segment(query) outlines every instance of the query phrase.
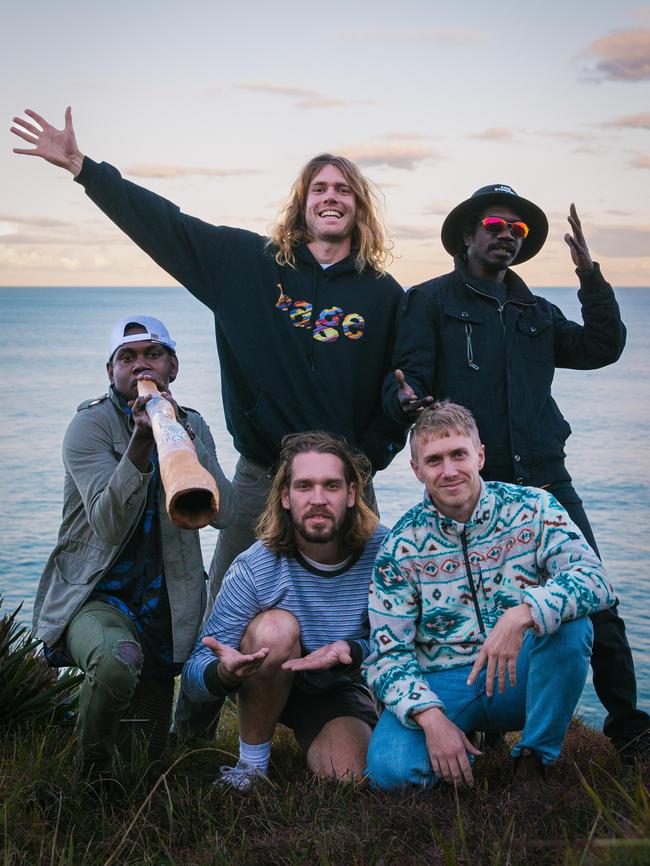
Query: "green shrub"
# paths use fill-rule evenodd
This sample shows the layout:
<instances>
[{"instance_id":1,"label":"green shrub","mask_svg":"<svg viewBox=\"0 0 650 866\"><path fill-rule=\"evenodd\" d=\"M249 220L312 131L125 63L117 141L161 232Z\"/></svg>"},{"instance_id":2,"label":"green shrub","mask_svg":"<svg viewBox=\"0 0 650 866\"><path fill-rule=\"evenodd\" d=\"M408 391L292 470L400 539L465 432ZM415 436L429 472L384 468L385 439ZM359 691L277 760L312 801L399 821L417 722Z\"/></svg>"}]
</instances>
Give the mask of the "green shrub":
<instances>
[{"instance_id":1,"label":"green shrub","mask_svg":"<svg viewBox=\"0 0 650 866\"><path fill-rule=\"evenodd\" d=\"M40 642L33 639L26 626L19 624L18 617L22 604L10 614L5 614L0 620L0 725L42 716L61 716L72 708L76 700L78 687L83 677L69 670L61 674L49 667L45 658L37 653Z\"/></svg>"}]
</instances>

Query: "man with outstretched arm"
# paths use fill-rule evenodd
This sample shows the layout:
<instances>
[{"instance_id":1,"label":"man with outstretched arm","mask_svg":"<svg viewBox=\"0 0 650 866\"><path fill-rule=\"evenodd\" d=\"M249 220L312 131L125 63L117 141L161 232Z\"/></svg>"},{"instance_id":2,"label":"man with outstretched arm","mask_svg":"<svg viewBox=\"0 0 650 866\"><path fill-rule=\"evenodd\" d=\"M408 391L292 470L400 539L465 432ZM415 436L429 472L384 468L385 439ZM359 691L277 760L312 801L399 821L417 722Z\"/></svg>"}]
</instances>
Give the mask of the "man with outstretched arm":
<instances>
[{"instance_id":1,"label":"man with outstretched arm","mask_svg":"<svg viewBox=\"0 0 650 866\"><path fill-rule=\"evenodd\" d=\"M387 377L384 388L385 409L395 419L410 424L420 410L434 399L450 399L472 410L487 450L482 478L541 487L553 494L578 526L594 551L598 551L591 527L566 467L564 447L571 430L551 395L555 368L594 369L616 362L624 349L626 333L612 287L605 280L597 263L592 261L575 205L571 205L568 219L571 231L565 235L580 284L583 324L568 321L557 307L531 291L512 267L530 259L542 249L549 228L544 211L503 184L483 187L451 211L442 225L442 243L454 259L454 271L410 289L400 312L392 374ZM594 615L593 680L596 693L607 712L604 728L626 764L650 754L650 716L638 707L634 665L623 622L615 606Z\"/></svg>"},{"instance_id":2,"label":"man with outstretched arm","mask_svg":"<svg viewBox=\"0 0 650 866\"><path fill-rule=\"evenodd\" d=\"M522 729L521 739L513 750L515 780L532 791L542 787L547 766L557 759L588 673L593 631L589 615L612 604L615 597L601 562L559 503L544 490L480 479L486 455L472 414L462 406L446 402L422 409L411 432L412 469L425 488L424 501L406 513L384 539L376 561L370 595L371 654L365 665L367 681L385 708L372 738L368 758L369 777L376 786L388 789L413 784L429 786L442 779L454 785L473 784L471 759L481 754L468 738L471 731L497 732Z\"/></svg>"},{"instance_id":3,"label":"man with outstretched arm","mask_svg":"<svg viewBox=\"0 0 650 866\"><path fill-rule=\"evenodd\" d=\"M267 772L274 728L279 721L292 729L312 771L320 776L347 779L362 778L370 733L376 721L375 703L361 679L360 666L368 651L367 595L374 560L385 531L362 496L367 470L361 457L354 456L345 443L323 432L309 432L286 437L266 508L258 524L259 540L248 550L238 556L227 573L203 633L183 671L183 686L192 700L212 702L226 695L237 698L240 734L240 756L236 767L221 767L221 782L243 789Z\"/></svg>"},{"instance_id":4,"label":"man with outstretched arm","mask_svg":"<svg viewBox=\"0 0 650 866\"><path fill-rule=\"evenodd\" d=\"M116 748L129 758L129 725L147 741L151 760L159 757L167 740L176 675L193 647L204 611L205 576L198 532L180 529L167 516L155 442L146 406L151 397L137 395L138 380L152 380L192 439L199 462L215 477L221 501L215 527L227 526L237 508L234 490L219 466L211 433L203 418L194 410L176 405L169 390L180 368L174 342L164 324L149 315L131 315L117 322L110 335L106 367L110 384L107 394L82 403L66 432L63 447L65 474L63 516L58 541L44 569L34 605L34 635L44 642L51 664L74 665L86 673L79 698L78 734L81 756L87 768L100 777L111 774Z\"/></svg>"},{"instance_id":5,"label":"man with outstretched arm","mask_svg":"<svg viewBox=\"0 0 650 866\"><path fill-rule=\"evenodd\" d=\"M116 168L83 155L76 144L70 108L66 110L64 130L57 130L33 110L25 111L30 119L16 118L12 131L32 146L14 151L40 157L71 172L88 196L141 248L213 312L226 423L240 457L233 480L240 504L235 521L219 536L210 572L210 602L235 556L254 542L254 526L264 507L282 437L293 432L320 428L342 437L369 458L373 472L385 468L404 444L404 426L385 417L381 405L381 383L390 366L396 313L404 292L385 270L390 258L390 247L370 183L353 163L341 156L322 154L309 161L299 174L269 238L237 228L216 227L181 212L175 204L122 178ZM178 733L202 733L207 721L183 706L176 716Z\"/></svg>"}]
</instances>

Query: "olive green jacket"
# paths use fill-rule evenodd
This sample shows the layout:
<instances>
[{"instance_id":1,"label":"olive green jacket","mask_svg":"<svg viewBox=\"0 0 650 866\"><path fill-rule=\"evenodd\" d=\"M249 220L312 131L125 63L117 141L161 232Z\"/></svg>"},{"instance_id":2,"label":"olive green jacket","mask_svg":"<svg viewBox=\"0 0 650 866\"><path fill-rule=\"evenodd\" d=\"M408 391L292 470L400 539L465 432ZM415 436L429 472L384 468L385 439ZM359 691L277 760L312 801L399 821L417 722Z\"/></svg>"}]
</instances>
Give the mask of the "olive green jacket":
<instances>
[{"instance_id":1,"label":"olive green jacket","mask_svg":"<svg viewBox=\"0 0 650 866\"><path fill-rule=\"evenodd\" d=\"M133 422L120 408L112 388L108 394L81 404L64 437L63 456L65 471L63 515L57 543L45 567L36 595L33 623L35 637L52 648L61 637L72 617L87 600L98 582L118 557L143 513L152 472L141 473L125 454L131 437ZM183 662L190 653L203 616L205 601L205 576L198 531L180 529L167 516L164 490L160 490L160 532L165 578L172 616L173 662ZM232 522L236 507L236 494L217 461L214 442L208 426L200 415L192 409L179 408L180 421L189 424L195 435L194 443L199 461L216 479L220 497L220 511L214 525L220 529Z\"/></svg>"}]
</instances>

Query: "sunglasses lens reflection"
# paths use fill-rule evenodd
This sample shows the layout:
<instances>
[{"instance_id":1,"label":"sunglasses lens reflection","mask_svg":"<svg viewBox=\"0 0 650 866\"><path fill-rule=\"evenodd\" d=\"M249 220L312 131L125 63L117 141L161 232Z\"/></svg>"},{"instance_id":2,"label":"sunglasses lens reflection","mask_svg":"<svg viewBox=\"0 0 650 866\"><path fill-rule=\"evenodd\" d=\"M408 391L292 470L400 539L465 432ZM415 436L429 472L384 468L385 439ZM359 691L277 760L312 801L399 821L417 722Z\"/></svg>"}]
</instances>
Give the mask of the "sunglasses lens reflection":
<instances>
[{"instance_id":1,"label":"sunglasses lens reflection","mask_svg":"<svg viewBox=\"0 0 650 866\"><path fill-rule=\"evenodd\" d=\"M511 223L496 217L486 217L481 221L484 228L495 235L501 233L506 227L510 230L514 237L523 239L527 237L529 229L526 223L519 221Z\"/></svg>"}]
</instances>

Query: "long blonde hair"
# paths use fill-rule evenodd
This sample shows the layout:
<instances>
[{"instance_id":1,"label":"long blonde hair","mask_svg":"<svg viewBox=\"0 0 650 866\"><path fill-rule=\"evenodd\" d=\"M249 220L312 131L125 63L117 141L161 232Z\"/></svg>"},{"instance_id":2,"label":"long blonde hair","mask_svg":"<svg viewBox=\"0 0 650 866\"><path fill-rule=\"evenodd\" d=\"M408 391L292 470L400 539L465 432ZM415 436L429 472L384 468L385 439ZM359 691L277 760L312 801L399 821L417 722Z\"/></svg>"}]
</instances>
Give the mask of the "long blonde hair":
<instances>
[{"instance_id":1,"label":"long blonde hair","mask_svg":"<svg viewBox=\"0 0 650 866\"><path fill-rule=\"evenodd\" d=\"M304 215L309 186L316 173L325 166L332 165L339 169L344 176L355 197L356 207L356 220L352 238L352 247L357 250L355 264L356 270L360 273L367 267L371 267L379 275L383 274L392 261L393 242L388 238L376 192L370 182L353 162L344 157L322 152L304 165L293 184L288 197L282 206L277 221L269 230L270 243L277 248L275 259L282 266L295 267L295 247L312 239L307 230Z\"/></svg>"},{"instance_id":2,"label":"long blonde hair","mask_svg":"<svg viewBox=\"0 0 650 866\"><path fill-rule=\"evenodd\" d=\"M356 554L364 548L375 532L379 521L377 516L364 499L364 488L370 478L370 463L364 455L352 452L343 440L321 431L311 431L285 436L282 441L278 466L268 498L266 507L255 526L257 538L276 555L292 555L296 552L295 531L290 512L282 505L282 491L291 484L291 472L293 460L297 454L309 452L333 454L341 460L347 485L354 483L356 494L355 504L348 509L341 531L341 544L346 554Z\"/></svg>"}]
</instances>

